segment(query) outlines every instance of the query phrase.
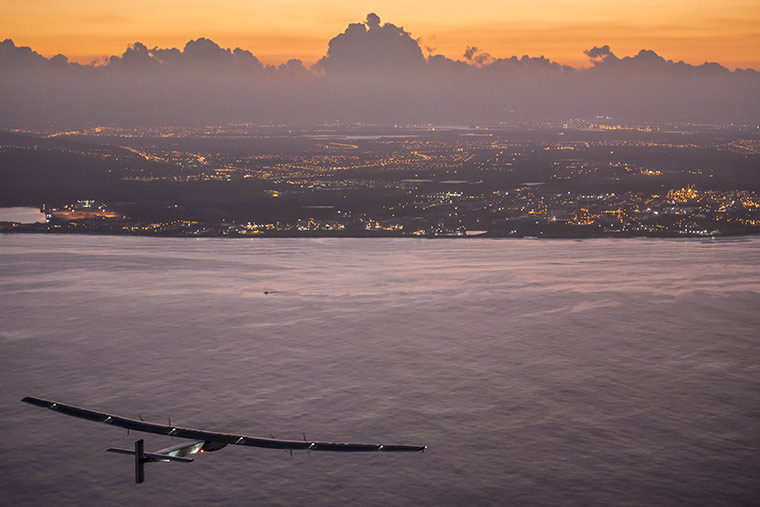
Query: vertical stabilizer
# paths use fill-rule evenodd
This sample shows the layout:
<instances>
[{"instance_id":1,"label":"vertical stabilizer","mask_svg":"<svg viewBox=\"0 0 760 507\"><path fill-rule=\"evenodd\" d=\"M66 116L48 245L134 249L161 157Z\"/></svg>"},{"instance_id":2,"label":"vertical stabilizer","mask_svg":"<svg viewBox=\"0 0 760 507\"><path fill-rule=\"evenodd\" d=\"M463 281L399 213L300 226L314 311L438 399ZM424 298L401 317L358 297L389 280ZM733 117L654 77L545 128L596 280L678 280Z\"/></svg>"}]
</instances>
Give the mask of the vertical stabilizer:
<instances>
[{"instance_id":1,"label":"vertical stabilizer","mask_svg":"<svg viewBox=\"0 0 760 507\"><path fill-rule=\"evenodd\" d=\"M145 463L144 448L144 439L140 439L135 442L135 480L138 484L144 482L144 467Z\"/></svg>"}]
</instances>

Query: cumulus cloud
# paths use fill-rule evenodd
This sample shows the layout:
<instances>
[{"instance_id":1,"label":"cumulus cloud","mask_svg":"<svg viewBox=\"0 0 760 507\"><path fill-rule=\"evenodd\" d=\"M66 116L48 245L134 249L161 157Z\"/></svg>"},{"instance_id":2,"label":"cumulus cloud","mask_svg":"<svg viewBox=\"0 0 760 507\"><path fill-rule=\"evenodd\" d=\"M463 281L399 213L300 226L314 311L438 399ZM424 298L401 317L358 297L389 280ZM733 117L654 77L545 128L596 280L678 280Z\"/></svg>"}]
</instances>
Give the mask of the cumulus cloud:
<instances>
[{"instance_id":1,"label":"cumulus cloud","mask_svg":"<svg viewBox=\"0 0 760 507\"><path fill-rule=\"evenodd\" d=\"M371 13L367 15L366 22L367 26L371 29L379 28L380 26L380 19L378 15L374 13Z\"/></svg>"},{"instance_id":2,"label":"cumulus cloud","mask_svg":"<svg viewBox=\"0 0 760 507\"><path fill-rule=\"evenodd\" d=\"M345 72L383 73L391 71L411 71L421 69L425 62L425 58L417 41L401 27L388 23L381 25L380 17L371 12L367 17L365 23L353 23L342 33L332 39L329 43L327 55L317 62L316 67L328 73Z\"/></svg>"},{"instance_id":3,"label":"cumulus cloud","mask_svg":"<svg viewBox=\"0 0 760 507\"><path fill-rule=\"evenodd\" d=\"M584 50L584 54L586 54L593 62L597 63L611 56L615 58L610 49L609 45L605 45L601 47L594 47L588 50Z\"/></svg>"},{"instance_id":4,"label":"cumulus cloud","mask_svg":"<svg viewBox=\"0 0 760 507\"><path fill-rule=\"evenodd\" d=\"M467 46L465 51L463 55L465 59L478 65L484 65L493 61L494 60L489 53L481 51L480 49L474 46Z\"/></svg>"},{"instance_id":5,"label":"cumulus cloud","mask_svg":"<svg viewBox=\"0 0 760 507\"><path fill-rule=\"evenodd\" d=\"M56 61L51 61L34 51L28 47L17 47L12 39L5 39L0 45L0 69L5 70L9 70L26 69L45 66L51 63L61 63L60 57L66 58L62 55L57 55L52 58Z\"/></svg>"},{"instance_id":6,"label":"cumulus cloud","mask_svg":"<svg viewBox=\"0 0 760 507\"><path fill-rule=\"evenodd\" d=\"M600 47L594 47L584 52L589 58L593 65L610 73L634 73L647 74L651 76L692 76L701 78L723 74L728 75L732 74L730 70L715 62L706 62L700 65L693 65L680 61L667 60L652 50L642 49L636 55L619 58L611 50L608 45ZM733 74L738 76L747 72L741 70ZM756 73L750 69L749 73Z\"/></svg>"},{"instance_id":7,"label":"cumulus cloud","mask_svg":"<svg viewBox=\"0 0 760 507\"><path fill-rule=\"evenodd\" d=\"M473 56L479 51L477 47L474 47L468 46L465 51L463 57L468 60L472 60Z\"/></svg>"},{"instance_id":8,"label":"cumulus cloud","mask_svg":"<svg viewBox=\"0 0 760 507\"><path fill-rule=\"evenodd\" d=\"M158 69L174 71L189 71L200 70L206 72L242 71L255 72L263 69L262 63L249 51L240 48L230 49L224 49L211 40L204 38L188 41L182 50L174 48L162 49L155 47L151 49L139 42L130 45L121 56L112 56L109 60L109 67L125 67L135 69Z\"/></svg>"},{"instance_id":9,"label":"cumulus cloud","mask_svg":"<svg viewBox=\"0 0 760 507\"><path fill-rule=\"evenodd\" d=\"M18 47L10 39L0 43L0 120L70 123L94 122L165 123L226 121L287 121L312 122L340 120L382 122L543 120L602 114L625 119L648 121L756 121L760 116L760 74L752 70L731 71L716 63L696 65L666 59L649 49L630 56L616 56L608 45L595 46L585 51L592 65L588 68L574 68L540 56L515 56L495 58L477 46L467 46L461 59L452 59L424 48L411 34L371 12L363 23L353 23L329 42L327 54L310 69L294 58L279 66L263 65L252 52L239 48L224 48L206 38L191 40L182 48L157 48L135 41L120 55L108 58L100 64L84 65L69 62L63 54L47 59L27 47Z\"/></svg>"}]
</instances>

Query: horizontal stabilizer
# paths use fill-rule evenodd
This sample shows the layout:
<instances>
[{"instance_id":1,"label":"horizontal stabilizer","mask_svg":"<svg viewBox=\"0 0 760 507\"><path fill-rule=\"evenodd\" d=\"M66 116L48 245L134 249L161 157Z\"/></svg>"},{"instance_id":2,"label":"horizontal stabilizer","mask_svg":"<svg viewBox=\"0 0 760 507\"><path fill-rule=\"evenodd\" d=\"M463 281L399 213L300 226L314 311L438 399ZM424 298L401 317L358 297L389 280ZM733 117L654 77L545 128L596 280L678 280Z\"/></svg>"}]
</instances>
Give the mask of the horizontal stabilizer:
<instances>
[{"instance_id":1,"label":"horizontal stabilizer","mask_svg":"<svg viewBox=\"0 0 760 507\"><path fill-rule=\"evenodd\" d=\"M188 458L168 455L157 453L143 453L144 457L149 459L151 461L173 461L182 462L186 463L193 462L193 458ZM119 453L117 454L135 455L135 451L126 449L114 448L107 448L105 452Z\"/></svg>"},{"instance_id":2,"label":"horizontal stabilizer","mask_svg":"<svg viewBox=\"0 0 760 507\"><path fill-rule=\"evenodd\" d=\"M108 448L107 447L106 452L118 453L119 454L134 455L136 451L132 450L117 448Z\"/></svg>"}]
</instances>

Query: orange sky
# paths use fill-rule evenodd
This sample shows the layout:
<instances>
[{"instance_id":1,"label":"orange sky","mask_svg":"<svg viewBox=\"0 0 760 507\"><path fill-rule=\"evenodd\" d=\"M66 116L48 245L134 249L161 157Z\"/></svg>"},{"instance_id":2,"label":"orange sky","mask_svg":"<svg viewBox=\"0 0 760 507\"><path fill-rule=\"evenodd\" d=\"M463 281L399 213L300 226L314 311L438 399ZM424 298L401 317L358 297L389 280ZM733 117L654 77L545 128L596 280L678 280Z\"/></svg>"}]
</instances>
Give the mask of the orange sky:
<instances>
[{"instance_id":1,"label":"orange sky","mask_svg":"<svg viewBox=\"0 0 760 507\"><path fill-rule=\"evenodd\" d=\"M667 58L697 64L714 60L730 68L745 67L760 69L760 1L756 0L488 0L389 0L369 2L362 0L222 0L212 1L190 0L3 0L0 39L9 38L48 57L60 52L83 64L105 55L121 54L129 43L140 41L151 47L181 47L190 39L206 36L224 47L240 47L250 50L265 63L281 63L290 58L301 58L308 66L326 53L328 40L345 29L348 23L363 21L368 12L376 12L383 21L402 26L424 45L452 58L461 58L466 46L476 46L496 57L543 55L561 63L579 66L588 64L582 50L607 43L618 56L631 55L641 49L651 49Z\"/></svg>"}]
</instances>

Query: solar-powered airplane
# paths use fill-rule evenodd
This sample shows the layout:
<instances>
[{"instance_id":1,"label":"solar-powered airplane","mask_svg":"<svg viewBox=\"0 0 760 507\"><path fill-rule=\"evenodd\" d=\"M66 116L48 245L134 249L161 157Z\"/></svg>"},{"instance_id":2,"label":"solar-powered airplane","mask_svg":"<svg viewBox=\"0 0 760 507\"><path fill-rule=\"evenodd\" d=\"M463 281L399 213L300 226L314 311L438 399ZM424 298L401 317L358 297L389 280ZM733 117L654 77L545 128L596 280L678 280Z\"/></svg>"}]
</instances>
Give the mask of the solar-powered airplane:
<instances>
[{"instance_id":1,"label":"solar-powered airplane","mask_svg":"<svg viewBox=\"0 0 760 507\"><path fill-rule=\"evenodd\" d=\"M346 452L423 452L428 446L402 445L361 444L311 441L288 440L222 433L180 427L153 423L123 417L33 397L25 397L21 401L67 415L131 430L189 439L193 441L152 452L145 452L143 439L135 441L135 450L110 448L105 451L135 456L135 483L143 483L145 478L144 467L145 463L170 461L186 463L194 460L186 456L198 453L212 452L220 449L229 444L276 449L293 450Z\"/></svg>"}]
</instances>

